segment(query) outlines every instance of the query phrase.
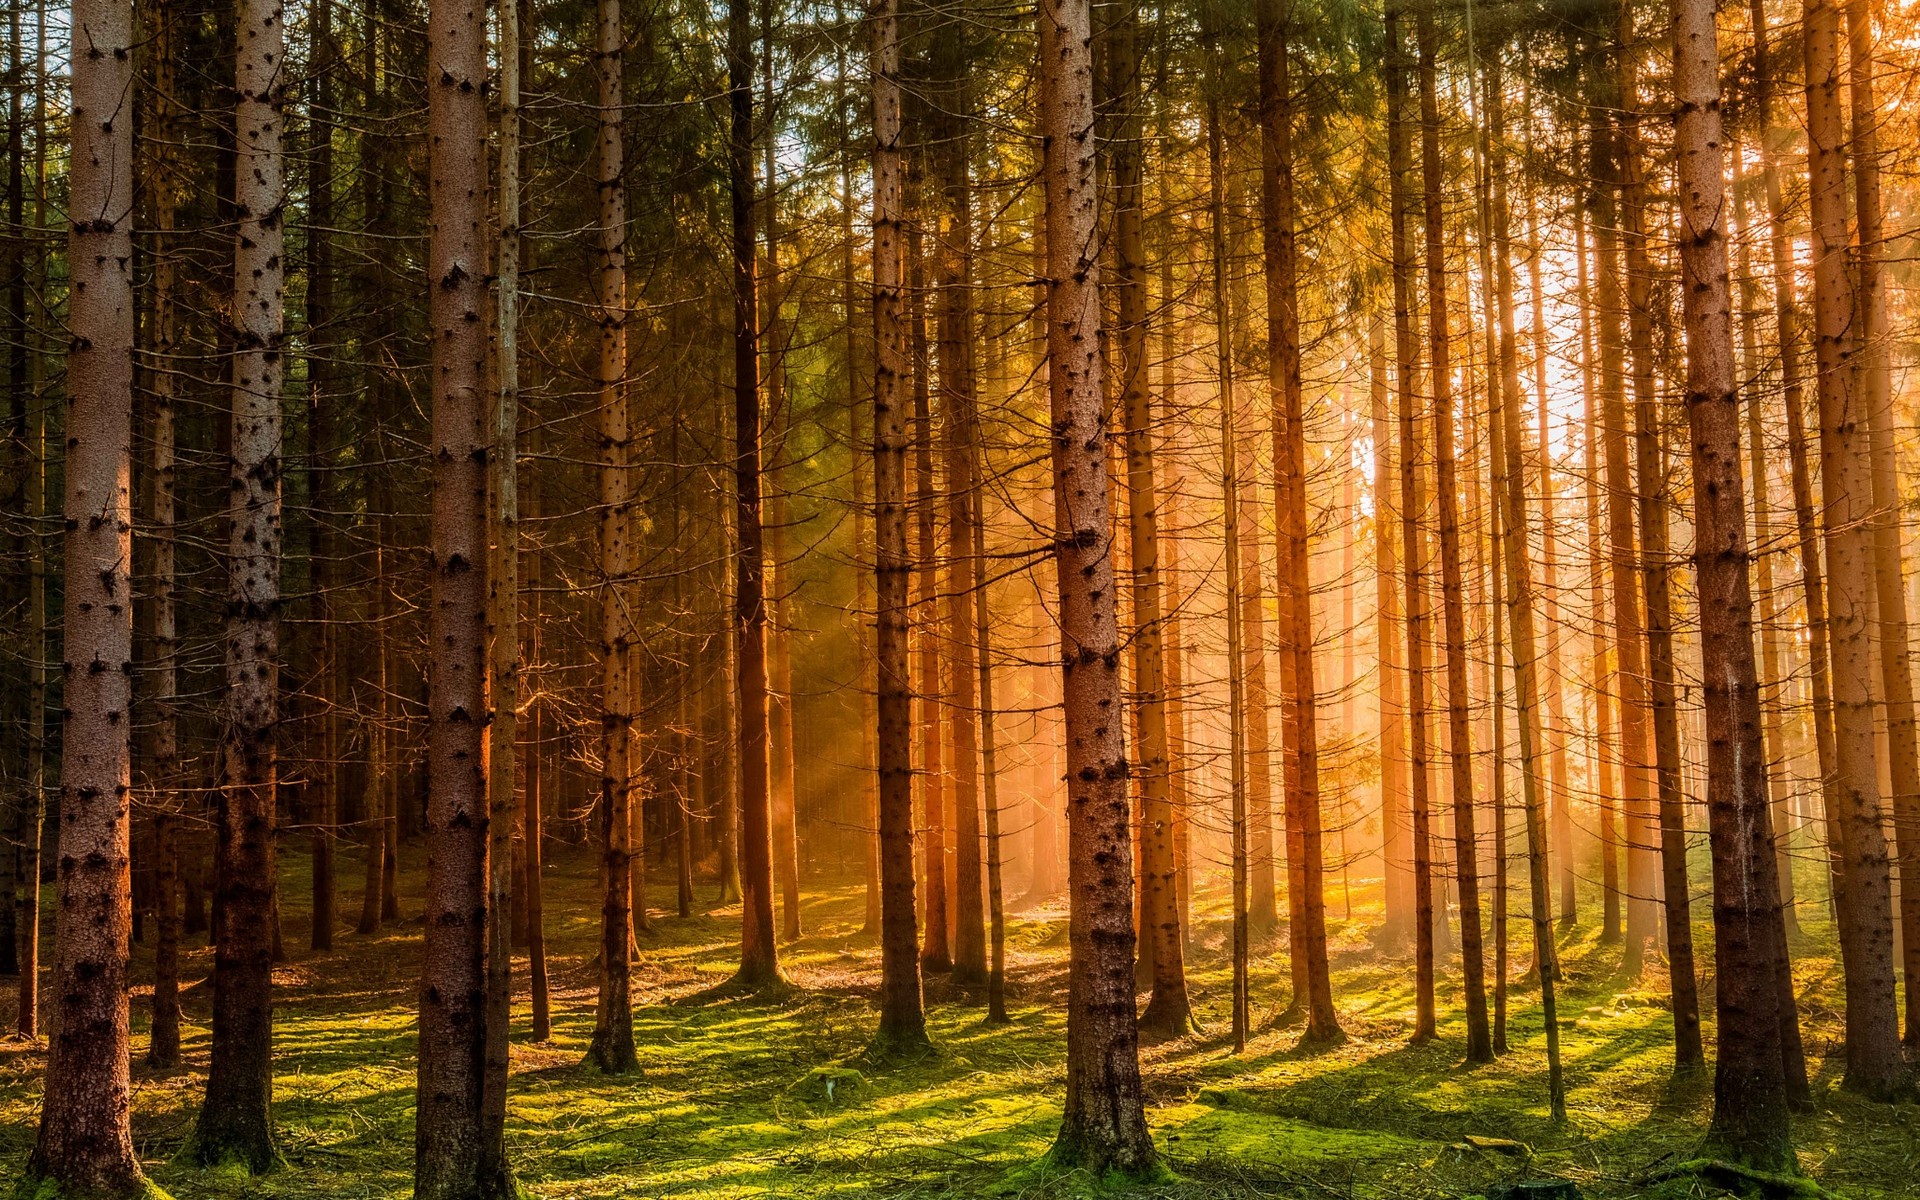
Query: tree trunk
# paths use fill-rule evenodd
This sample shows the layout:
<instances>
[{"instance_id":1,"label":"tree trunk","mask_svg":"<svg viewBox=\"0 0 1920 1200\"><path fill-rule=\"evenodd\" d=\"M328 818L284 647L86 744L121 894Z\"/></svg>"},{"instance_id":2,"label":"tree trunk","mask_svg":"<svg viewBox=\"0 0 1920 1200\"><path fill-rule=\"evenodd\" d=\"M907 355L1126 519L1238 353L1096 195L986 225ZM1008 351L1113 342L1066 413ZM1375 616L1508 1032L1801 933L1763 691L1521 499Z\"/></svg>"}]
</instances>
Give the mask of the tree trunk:
<instances>
[{"instance_id":1,"label":"tree trunk","mask_svg":"<svg viewBox=\"0 0 1920 1200\"><path fill-rule=\"evenodd\" d=\"M282 145L285 77L282 11L274 0L246 0L237 10L236 143L233 364L229 436L229 593L225 627L227 684L221 751L218 838L220 928L215 945L212 1055L205 1096L187 1156L202 1167L234 1162L257 1174L278 1164L271 1123L272 1041L271 979L276 876L277 730L280 708L278 659L281 550L281 404L284 334L283 322L285 166Z\"/></svg>"},{"instance_id":2,"label":"tree trunk","mask_svg":"<svg viewBox=\"0 0 1920 1200\"><path fill-rule=\"evenodd\" d=\"M753 89L754 67L749 0L730 0L728 21L729 141L733 292L735 551L734 629L739 642L735 692L739 716L738 830L742 901L741 964L734 981L751 990L782 983L774 926L769 748L769 696L766 644L765 551L763 543L760 385L753 189Z\"/></svg>"},{"instance_id":3,"label":"tree trunk","mask_svg":"<svg viewBox=\"0 0 1920 1200\"><path fill-rule=\"evenodd\" d=\"M1870 621L1875 558L1869 426L1852 368L1857 313L1847 271L1844 135L1840 104L1838 9L1833 0L1809 0L1804 9L1809 195L1813 239L1816 379L1820 414L1820 446L1826 556L1832 584L1828 630L1831 655L1838 810L1844 886L1839 898L1840 938L1846 993L1846 1087L1873 1097L1890 1097L1906 1089L1911 1078L1899 1044L1898 1014L1895 1004L1890 879L1878 774L1872 688L1874 659Z\"/></svg>"},{"instance_id":4,"label":"tree trunk","mask_svg":"<svg viewBox=\"0 0 1920 1200\"><path fill-rule=\"evenodd\" d=\"M1377 938L1384 947L1402 946L1410 930L1413 916L1405 720L1405 668L1402 661L1403 619L1395 542L1399 514L1396 493L1397 463L1387 359L1387 321L1376 311L1369 322L1370 425L1373 447L1373 543L1375 586L1375 642L1379 666L1377 689L1384 921Z\"/></svg>"},{"instance_id":5,"label":"tree trunk","mask_svg":"<svg viewBox=\"0 0 1920 1200\"><path fill-rule=\"evenodd\" d=\"M1305 1041L1328 1044L1343 1037L1332 1001L1326 941L1316 685L1314 656L1306 458L1296 285L1289 24L1281 0L1261 0L1257 15L1260 125L1262 132L1262 219L1268 315L1267 339L1270 394L1272 398L1279 576L1277 583L1283 703L1283 749L1287 757L1286 811L1290 958L1297 965L1293 1005L1306 1019Z\"/></svg>"},{"instance_id":6,"label":"tree trunk","mask_svg":"<svg viewBox=\"0 0 1920 1200\"><path fill-rule=\"evenodd\" d=\"M132 6L112 0L84 0L72 12L69 262L74 275L67 317L71 336L66 360L64 662L93 664L90 670L64 672L58 930L54 947L59 1019L49 1055L40 1129L25 1175L70 1192L133 1197L148 1194L131 1139L127 987L130 914L129 823L132 608L124 602L131 588L131 438L134 302L131 271L133 121L111 119L132 92ZM32 991L38 973L30 957L23 964L23 996ZM29 886L29 922L37 918L37 887ZM44 468L37 468L29 489L43 488ZM22 1027L32 1026L23 1004Z\"/></svg>"},{"instance_id":7,"label":"tree trunk","mask_svg":"<svg viewBox=\"0 0 1920 1200\"><path fill-rule=\"evenodd\" d=\"M1114 201L1114 280L1110 287L1117 296L1119 391L1125 425L1126 479L1133 629L1130 647L1136 742L1133 770L1139 784L1144 819L1141 831L1141 934L1151 979L1151 995L1141 1019L1142 1028L1166 1039L1183 1036L1195 1027L1186 983L1173 850L1174 807L1172 802L1162 588L1159 563L1160 518L1154 456L1154 419L1148 360L1149 321L1146 282L1144 158L1145 151L1138 9L1128 7L1110 31L1107 55L1110 87L1118 109L1110 153ZM983 645L990 629L982 603L979 628Z\"/></svg>"},{"instance_id":8,"label":"tree trunk","mask_svg":"<svg viewBox=\"0 0 1920 1200\"><path fill-rule=\"evenodd\" d=\"M877 614L876 656L878 811L881 887L881 1014L875 1048L890 1054L917 1052L927 1047L914 902L913 826L912 693L908 654L910 561L907 551L908 507L906 481L909 359L903 233L899 0L879 0L871 14L870 72L873 109L872 200L874 360L872 450L874 456Z\"/></svg>"},{"instance_id":9,"label":"tree trunk","mask_svg":"<svg viewBox=\"0 0 1920 1200\"><path fill-rule=\"evenodd\" d=\"M1403 0L1391 0L1385 11L1391 239L1393 244L1393 273L1400 492L1397 510L1401 516L1403 568L1405 575L1408 700L1407 711L1411 784L1411 823L1416 953L1416 1018L1413 1039L1416 1044L1431 1040L1435 1034L1434 973L1434 915L1430 818L1430 751L1428 741L1428 660L1430 639L1425 546L1421 523L1426 507L1423 445L1416 427L1417 393L1419 389L1418 345L1413 328L1416 280L1411 221L1413 202L1408 182L1413 174L1408 130L1408 60L1401 28Z\"/></svg>"},{"instance_id":10,"label":"tree trunk","mask_svg":"<svg viewBox=\"0 0 1920 1200\"><path fill-rule=\"evenodd\" d=\"M308 181L306 310L308 393L308 541L312 620L318 657L314 665L312 686L320 704L318 757L310 789L311 853L311 909L309 945L315 951L331 950L336 916L335 832L340 810L341 713L337 702L343 692L333 605L336 577L332 520L337 503L334 485L335 397L334 347L334 172L331 76L338 59L332 36L330 0L318 0L311 9L312 75L308 112L311 153Z\"/></svg>"},{"instance_id":11,"label":"tree trunk","mask_svg":"<svg viewBox=\"0 0 1920 1200\"><path fill-rule=\"evenodd\" d=\"M176 308L177 273L173 244L179 193L173 147L177 126L174 110L178 48L176 15L169 3L154 4L151 39L151 83L155 100L153 162L149 194L154 232L150 343L154 366L150 373L149 437L151 444L149 508L151 550L148 619L152 713L145 768L153 792L156 927L152 1018L146 1063L159 1070L171 1070L180 1064L178 865L179 849L175 815L184 798L179 758L178 707L179 644L176 565L177 553L175 458L175 371L172 364L179 336ZM18 198L18 153L11 168ZM14 46L19 46L16 10ZM20 225L17 201L13 224Z\"/></svg>"},{"instance_id":12,"label":"tree trunk","mask_svg":"<svg viewBox=\"0 0 1920 1200\"><path fill-rule=\"evenodd\" d=\"M933 440L924 302L925 292L920 224L916 221L908 225L905 251L914 433L916 545L916 595L913 606L919 628L915 654L919 716L918 721L921 824L925 831L922 873L927 895L920 955L923 971L946 972L953 968L948 931L948 880L945 839L945 774L941 730L944 701L938 642L934 630L938 590L936 527L936 492L932 450ZM911 210L919 210L919 170L916 156L910 165L907 191Z\"/></svg>"},{"instance_id":13,"label":"tree trunk","mask_svg":"<svg viewBox=\"0 0 1920 1200\"><path fill-rule=\"evenodd\" d=\"M433 340L431 594L428 641L432 656L427 709L428 869L419 1043L414 1192L423 1200L454 1200L511 1194L510 1181L484 1175L488 925L489 913L489 792L484 729L488 722L486 618L488 408L485 202L487 38L483 8L436 0L429 12L429 189L431 220L428 254Z\"/></svg>"},{"instance_id":14,"label":"tree trunk","mask_svg":"<svg viewBox=\"0 0 1920 1200\"><path fill-rule=\"evenodd\" d=\"M1767 770L1747 568L1749 557L1739 444L1740 420L1733 344L1722 148L1720 61L1712 0L1673 0L1675 128L1687 369L1686 400L1692 444L1696 553L1701 619L1703 688L1708 720L1708 817L1712 848L1718 1041L1714 1114L1709 1139L1721 1155L1764 1171L1793 1170L1775 958L1780 953L1775 866L1768 810Z\"/></svg>"},{"instance_id":15,"label":"tree trunk","mask_svg":"<svg viewBox=\"0 0 1920 1200\"><path fill-rule=\"evenodd\" d=\"M971 64L965 40L974 34L962 11L936 29L931 50L941 137L929 150L935 164L941 199L937 224L939 287L937 342L946 490L948 552L944 632L941 636L950 685L947 713L952 737L951 790L953 816L953 972L957 985L984 985L988 972L983 900L978 703L978 653L973 627L979 565L972 554L979 499L968 483L972 473L972 440L977 414L970 121L972 109Z\"/></svg>"},{"instance_id":16,"label":"tree trunk","mask_svg":"<svg viewBox=\"0 0 1920 1200\"><path fill-rule=\"evenodd\" d=\"M1895 836L1900 868L1899 910L1902 977L1920 981L1920 740L1916 736L1916 715L1904 584L1902 500L1895 441L1898 418L1895 410L1888 307L1883 260L1886 254L1880 178L1879 119L1874 80L1877 63L1871 5L1864 0L1847 0L1845 15L1848 36L1852 165L1855 185L1855 322L1854 386L1867 417L1871 481L1878 655ZM1920 1045L1920 987L1908 987L1903 995L1907 1046Z\"/></svg>"},{"instance_id":17,"label":"tree trunk","mask_svg":"<svg viewBox=\"0 0 1920 1200\"><path fill-rule=\"evenodd\" d=\"M1048 385L1051 406L1055 548L1063 659L1063 704L1069 810L1070 957L1066 1091L1062 1124L1050 1158L1060 1167L1085 1170L1093 1176L1149 1176L1161 1170L1146 1124L1137 1053L1129 805L1118 662L1120 651L1115 582L1110 552L1111 502L1101 357L1092 63L1089 0L1042 0L1038 16L1047 263Z\"/></svg>"},{"instance_id":18,"label":"tree trunk","mask_svg":"<svg viewBox=\"0 0 1920 1200\"><path fill-rule=\"evenodd\" d=\"M517 471L519 426L520 144L521 0L501 0L498 6L499 118L495 246L495 375L489 425L491 558L487 592L487 622L491 635L489 662L492 719L487 729L488 876L484 1071L479 1177L489 1195L511 1196L515 1189L505 1144L512 996L512 919L521 660L519 506Z\"/></svg>"},{"instance_id":19,"label":"tree trunk","mask_svg":"<svg viewBox=\"0 0 1920 1200\"><path fill-rule=\"evenodd\" d=\"M595 60L598 110L597 167L599 208L597 286L599 330L598 387L600 522L600 599L602 704L600 807L602 901L595 1025L586 1059L607 1075L636 1070L630 987L635 898L633 891L633 685L630 652L635 636L633 616L624 593L633 570L631 436L627 389L626 196L624 180L623 83L625 35L621 0L597 0Z\"/></svg>"},{"instance_id":20,"label":"tree trunk","mask_svg":"<svg viewBox=\"0 0 1920 1200\"><path fill-rule=\"evenodd\" d=\"M1595 390L1596 367L1587 234L1592 214L1580 213L1575 219L1578 305L1581 335L1582 425L1585 484L1589 657L1593 697L1591 785L1594 794L1601 859L1603 921L1600 942L1604 945L1618 944L1622 937L1619 899L1617 817L1612 711L1614 668L1607 640L1604 508L1601 499L1601 423ZM1576 920L1571 906L1564 911L1561 920L1570 927Z\"/></svg>"},{"instance_id":21,"label":"tree trunk","mask_svg":"<svg viewBox=\"0 0 1920 1200\"><path fill-rule=\"evenodd\" d=\"M1468 1063L1492 1061L1485 993L1471 745L1471 697L1469 689L1457 488L1455 481L1454 423L1444 231L1443 189L1436 68L1438 38L1432 3L1422 3L1417 16L1422 127L1422 166L1432 399L1442 579L1441 583L1446 662L1455 854L1461 922L1461 940L1468 1038L1466 1056Z\"/></svg>"}]
</instances>

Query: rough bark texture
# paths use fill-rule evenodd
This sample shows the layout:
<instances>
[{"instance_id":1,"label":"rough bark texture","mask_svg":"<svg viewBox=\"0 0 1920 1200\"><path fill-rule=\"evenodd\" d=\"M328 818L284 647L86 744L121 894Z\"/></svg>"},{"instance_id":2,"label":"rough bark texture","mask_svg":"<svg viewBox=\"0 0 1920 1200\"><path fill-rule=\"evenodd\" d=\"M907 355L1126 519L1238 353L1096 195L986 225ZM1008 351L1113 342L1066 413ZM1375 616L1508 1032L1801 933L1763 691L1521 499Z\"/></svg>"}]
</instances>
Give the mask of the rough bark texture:
<instances>
[{"instance_id":1,"label":"rough bark texture","mask_svg":"<svg viewBox=\"0 0 1920 1200\"><path fill-rule=\"evenodd\" d=\"M484 730L488 722L486 616L488 410L485 204L487 35L484 6L475 0L436 0L429 8L429 240L430 324L433 332L431 582L428 640L432 657L427 706L427 877L416 1106L415 1195L423 1200L459 1200L496 1194L481 1171L485 1163L482 1118L485 1074L489 800Z\"/></svg>"},{"instance_id":2,"label":"rough bark texture","mask_svg":"<svg viewBox=\"0 0 1920 1200\"><path fill-rule=\"evenodd\" d=\"M1141 956L1147 960L1152 989L1141 1026L1161 1037L1179 1037L1194 1029L1194 1020L1186 984L1173 849L1173 810L1168 732L1162 583L1159 571L1159 496L1155 478L1153 405L1149 382L1144 193L1144 130L1138 9L1129 5L1111 31L1108 46L1109 89L1118 107L1110 155L1114 184L1114 292L1117 298L1119 391L1125 423L1127 505L1133 615L1131 661L1136 754L1133 769L1141 798Z\"/></svg>"},{"instance_id":3,"label":"rough bark texture","mask_svg":"<svg viewBox=\"0 0 1920 1200\"><path fill-rule=\"evenodd\" d=\"M1285 807L1290 955L1294 964L1295 992L1290 1006L1305 1016L1307 1041L1325 1043L1342 1037L1332 1000L1326 938L1316 688L1307 489L1306 442L1301 375L1296 269L1289 28L1283 0L1262 0L1257 12L1259 112L1262 135L1262 219L1267 297L1268 382L1272 402L1279 572L1278 584L1284 751L1287 757Z\"/></svg>"},{"instance_id":4,"label":"rough bark texture","mask_svg":"<svg viewBox=\"0 0 1920 1200\"><path fill-rule=\"evenodd\" d=\"M627 385L626 207L623 130L623 15L620 0L598 0L595 60L598 104L597 179L599 208L597 290L599 330L598 399L599 404L602 717L600 803L602 900L598 992L594 1031L587 1058L605 1073L618 1074L636 1070L630 991L634 900L632 863L633 693L630 654L635 635L632 614L623 591L634 567L629 515L632 507L631 438Z\"/></svg>"},{"instance_id":5,"label":"rough bark texture","mask_svg":"<svg viewBox=\"0 0 1920 1200\"><path fill-rule=\"evenodd\" d=\"M1719 55L1711 0L1674 0L1672 7L1680 247L1687 353L1686 400L1690 432L1702 646L1702 677L1707 719L1709 834L1712 848L1718 1045L1712 1137L1723 1155L1764 1170L1788 1169L1792 1161L1776 976L1777 886L1767 799L1767 770L1754 646L1733 339L1720 107Z\"/></svg>"},{"instance_id":6,"label":"rough bark texture","mask_svg":"<svg viewBox=\"0 0 1920 1200\"><path fill-rule=\"evenodd\" d=\"M132 88L132 6L113 0L85 0L72 10L69 262L73 264L66 371L63 719L56 944L57 1032L51 1042L40 1128L26 1174L75 1193L138 1197L147 1190L131 1140L127 976L130 924L129 827L132 616L131 459L132 372L135 329L131 263L133 120L123 105ZM23 961L27 986L38 977Z\"/></svg>"},{"instance_id":7,"label":"rough bark texture","mask_svg":"<svg viewBox=\"0 0 1920 1200\"><path fill-rule=\"evenodd\" d=\"M948 972L952 966L946 838L945 770L941 730L944 695L939 648L934 629L938 589L936 528L937 498L933 462L933 428L928 371L922 238L918 221L909 225L906 241L906 266L915 470L915 595L913 605L918 635L914 654L918 715L920 820L925 833L922 851L922 877L926 890L920 961L925 971ZM918 166L910 168L908 210L918 209Z\"/></svg>"},{"instance_id":8,"label":"rough bark texture","mask_svg":"<svg viewBox=\"0 0 1920 1200\"><path fill-rule=\"evenodd\" d=\"M1390 0L1385 10L1389 163L1396 366L1396 404L1399 450L1399 512L1401 523L1407 649L1409 762L1411 779L1410 823L1416 953L1416 1018L1413 1041L1429 1041L1435 1034L1434 965L1434 912L1430 820L1430 751L1428 738L1430 623L1425 540L1421 527L1426 507L1424 468L1425 449L1417 429L1418 345L1413 326L1416 281L1412 235L1411 148L1408 130L1408 58L1401 29L1402 0Z\"/></svg>"},{"instance_id":9,"label":"rough bark texture","mask_svg":"<svg viewBox=\"0 0 1920 1200\"><path fill-rule=\"evenodd\" d=\"M733 288L735 555L734 628L738 641L736 687L739 767L737 781L739 864L742 899L741 965L734 979L740 986L755 989L783 983L775 940L769 764L769 694L766 647L765 554L762 525L762 473L758 319L753 192L753 47L748 0L732 0L729 8L727 54L729 91L729 178Z\"/></svg>"},{"instance_id":10,"label":"rough bark texture","mask_svg":"<svg viewBox=\"0 0 1920 1200\"><path fill-rule=\"evenodd\" d=\"M1825 549L1831 583L1828 631L1831 657L1838 827L1844 884L1838 903L1846 998L1846 1086L1871 1096L1888 1096L1907 1088L1910 1076L1900 1047L1894 983L1890 874L1879 780L1872 684L1875 662L1870 624L1874 563L1872 486L1867 412L1857 391L1853 367L1858 312L1848 277L1844 134L1840 103L1838 11L1832 0L1809 0L1804 11L1809 194L1814 272L1814 331Z\"/></svg>"},{"instance_id":11,"label":"rough bark texture","mask_svg":"<svg viewBox=\"0 0 1920 1200\"><path fill-rule=\"evenodd\" d=\"M876 642L878 733L876 746L882 972L880 1025L875 1041L882 1051L914 1050L927 1045L915 913L913 846L912 691L908 647L910 562L907 552L907 389L910 370L906 322L902 184L899 0L880 0L871 16L870 71L873 109L872 200L874 360L872 450L874 456L877 624Z\"/></svg>"},{"instance_id":12,"label":"rough bark texture","mask_svg":"<svg viewBox=\"0 0 1920 1200\"><path fill-rule=\"evenodd\" d=\"M225 626L226 682L217 839L219 929L215 939L212 1055L205 1096L187 1155L203 1166L235 1161L258 1173L277 1164L271 1124L273 911L275 880L281 528L281 392L283 376L284 173L282 109L285 89L284 32L279 0L244 0L237 12L237 74L233 363L230 400L228 594Z\"/></svg>"},{"instance_id":13,"label":"rough bark texture","mask_svg":"<svg viewBox=\"0 0 1920 1200\"><path fill-rule=\"evenodd\" d=\"M1458 887L1469 1063L1492 1060L1484 976L1471 744L1471 718L1455 454L1455 420L1450 361L1451 341L1442 194L1444 187L1439 143L1440 125L1436 72L1438 41L1432 3L1423 3L1418 12L1418 32L1429 344L1431 367L1435 488L1438 502L1442 605L1445 647L1455 851L1454 864Z\"/></svg>"},{"instance_id":14,"label":"rough bark texture","mask_svg":"<svg viewBox=\"0 0 1920 1200\"><path fill-rule=\"evenodd\" d=\"M1090 4L1085 0L1042 0L1038 13L1047 265L1047 360L1052 429L1055 552L1062 638L1064 728L1069 815L1070 965L1066 1091L1062 1124L1051 1155L1058 1166L1085 1169L1095 1176L1145 1176L1159 1168L1147 1127L1138 1058L1133 976L1132 887L1128 779L1119 673L1120 648L1111 542L1112 524L1101 356Z\"/></svg>"}]
</instances>

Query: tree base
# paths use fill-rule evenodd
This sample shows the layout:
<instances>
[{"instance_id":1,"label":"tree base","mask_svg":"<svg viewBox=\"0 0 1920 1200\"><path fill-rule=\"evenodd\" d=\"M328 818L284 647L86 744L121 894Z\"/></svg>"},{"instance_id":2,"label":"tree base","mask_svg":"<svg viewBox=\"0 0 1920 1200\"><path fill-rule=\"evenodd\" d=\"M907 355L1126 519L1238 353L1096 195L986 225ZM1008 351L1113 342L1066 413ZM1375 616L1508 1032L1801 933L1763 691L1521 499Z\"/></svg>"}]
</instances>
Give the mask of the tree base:
<instances>
[{"instance_id":1,"label":"tree base","mask_svg":"<svg viewBox=\"0 0 1920 1200\"><path fill-rule=\"evenodd\" d=\"M176 1162L202 1169L239 1168L254 1176L265 1175L285 1165L269 1131L255 1128L229 1128L209 1127L203 1115L200 1125L175 1157Z\"/></svg>"},{"instance_id":2,"label":"tree base","mask_svg":"<svg viewBox=\"0 0 1920 1200\"><path fill-rule=\"evenodd\" d=\"M1836 1196L1811 1180L1789 1173L1765 1171L1718 1159L1703 1158L1684 1162L1650 1177L1645 1182L1650 1185L1678 1178L1694 1177L1737 1195L1757 1196L1765 1200L1839 1200Z\"/></svg>"},{"instance_id":3,"label":"tree base","mask_svg":"<svg viewBox=\"0 0 1920 1200\"><path fill-rule=\"evenodd\" d=\"M1177 1040L1200 1032L1200 1027L1192 1012L1190 1000L1184 988L1175 992L1163 993L1155 992L1139 1019L1138 1026L1141 1035L1158 1042Z\"/></svg>"},{"instance_id":4,"label":"tree base","mask_svg":"<svg viewBox=\"0 0 1920 1200\"><path fill-rule=\"evenodd\" d=\"M637 1053L629 1030L623 1037L610 1029L596 1029L584 1061L606 1075L619 1076L637 1073L639 1069Z\"/></svg>"},{"instance_id":5,"label":"tree base","mask_svg":"<svg viewBox=\"0 0 1920 1200\"><path fill-rule=\"evenodd\" d=\"M102 1188L65 1185L50 1177L33 1174L31 1168L12 1192L13 1200L172 1200L171 1195L143 1175L138 1175L123 1186Z\"/></svg>"}]
</instances>

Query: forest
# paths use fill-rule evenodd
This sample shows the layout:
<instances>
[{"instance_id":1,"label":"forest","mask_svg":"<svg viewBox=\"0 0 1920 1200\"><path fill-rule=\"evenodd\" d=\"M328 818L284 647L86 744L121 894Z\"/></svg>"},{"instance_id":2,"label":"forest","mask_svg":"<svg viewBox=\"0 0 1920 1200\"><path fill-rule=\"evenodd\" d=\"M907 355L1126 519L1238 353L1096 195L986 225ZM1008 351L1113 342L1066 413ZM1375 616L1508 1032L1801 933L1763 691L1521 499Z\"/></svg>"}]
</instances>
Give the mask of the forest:
<instances>
[{"instance_id":1,"label":"forest","mask_svg":"<svg viewBox=\"0 0 1920 1200\"><path fill-rule=\"evenodd\" d=\"M22 1200L1161 1197L1167 1200L1892 1200L1920 1193L1920 717L1909 623L1920 614L1919 0L5 0L0 451L0 1187Z\"/></svg>"}]
</instances>

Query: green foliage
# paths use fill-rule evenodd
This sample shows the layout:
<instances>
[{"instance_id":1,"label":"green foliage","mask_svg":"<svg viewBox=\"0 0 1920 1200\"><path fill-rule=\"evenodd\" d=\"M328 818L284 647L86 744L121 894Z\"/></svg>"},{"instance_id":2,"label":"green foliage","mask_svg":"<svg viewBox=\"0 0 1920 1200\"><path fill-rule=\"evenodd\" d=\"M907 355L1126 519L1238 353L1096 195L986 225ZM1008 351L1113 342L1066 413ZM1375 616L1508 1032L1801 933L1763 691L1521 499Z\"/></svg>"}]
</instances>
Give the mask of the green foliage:
<instances>
[{"instance_id":1,"label":"green foliage","mask_svg":"<svg viewBox=\"0 0 1920 1200\"><path fill-rule=\"evenodd\" d=\"M1299 1047L1298 1029L1271 1022L1285 1004L1284 938L1255 947L1255 1036L1244 1056L1229 1051L1223 898L1201 892L1190 960L1197 1015L1208 1032L1142 1050L1152 1129L1169 1173L1151 1180L1100 1180L1049 1165L1063 1083L1065 922L1059 906L1015 915L1009 928L1010 1024L989 1026L980 998L928 980L930 1053L873 1057L875 944L860 934L860 886L806 895L806 939L784 948L791 991L702 997L737 967L737 906L671 919L666 890L655 894L655 934L643 939L634 981L638 1074L611 1079L582 1062L594 1024L595 862L565 855L547 878L556 1036L544 1045L515 1041L508 1139L514 1170L527 1196L555 1200L607 1197L987 1197L1350 1197L1354 1200L1454 1200L1529 1180L1568 1179L1590 1200L1675 1200L1719 1194L1717 1176L1682 1169L1700 1156L1711 1103L1709 1078L1673 1079L1663 977L1622 977L1617 956L1585 923L1562 935L1567 979L1562 995L1570 1122L1557 1127L1547 1114L1543 1033L1532 989L1512 988L1512 1052L1490 1067L1463 1068L1454 968L1442 966L1440 1038L1422 1048L1405 1044L1413 1007L1411 971L1374 953L1367 922L1332 925L1337 997L1349 1039L1335 1048ZM158 1183L184 1200L395 1200L411 1195L418 923L404 923L277 970L275 1131L288 1168L260 1178L168 1162L190 1132L206 1065L209 957L197 941L187 951L183 1071L161 1075L136 1067L135 1144ZM1913 1107L1878 1105L1838 1090L1839 1058L1814 1062L1816 1111L1795 1120L1801 1165L1811 1183L1854 1200L1890 1200L1909 1192ZM0 1192L13 1191L31 1143L44 1065L44 1047L0 1046ZM1822 915L1809 906L1798 962L1811 1048L1839 1047L1839 975ZM281 894L288 928L302 927L306 858L290 845ZM1472 1149L1468 1137L1524 1143L1532 1157ZM1377 882L1356 880L1356 911L1377 911ZM136 989L134 1051L144 1043L147 995ZM404 893L418 895L418 852L407 847ZM143 946L133 978L152 977Z\"/></svg>"}]
</instances>

